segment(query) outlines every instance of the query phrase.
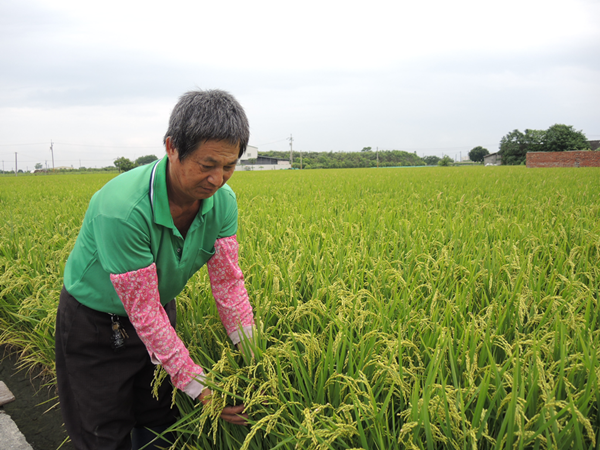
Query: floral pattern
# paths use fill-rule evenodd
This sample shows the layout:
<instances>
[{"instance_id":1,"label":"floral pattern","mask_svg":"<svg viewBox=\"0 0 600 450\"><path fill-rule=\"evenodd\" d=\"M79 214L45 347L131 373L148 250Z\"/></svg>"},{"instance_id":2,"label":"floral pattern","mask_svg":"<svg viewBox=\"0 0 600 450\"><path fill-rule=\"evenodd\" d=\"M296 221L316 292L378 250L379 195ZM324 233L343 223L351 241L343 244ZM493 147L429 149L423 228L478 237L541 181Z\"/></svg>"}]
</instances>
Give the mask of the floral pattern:
<instances>
[{"instance_id":1,"label":"floral pattern","mask_svg":"<svg viewBox=\"0 0 600 450\"><path fill-rule=\"evenodd\" d=\"M170 376L175 387L184 391L193 398L197 397L203 389L203 369L192 361L189 352L171 325L167 315L160 302L156 265L154 263L147 267L122 274L111 274L110 278L115 289L124 306L130 320L140 338L145 345L154 364L161 364ZM215 253L208 263L208 268L213 294L221 320L232 342L237 345L243 337L251 338L254 321L252 309L244 283L243 275L238 263L238 244L235 236L219 239L215 242Z\"/></svg>"},{"instance_id":2,"label":"floral pattern","mask_svg":"<svg viewBox=\"0 0 600 450\"><path fill-rule=\"evenodd\" d=\"M244 337L251 338L254 324L254 317L244 282L244 278L238 262L238 251L239 247L236 235L229 237L218 239L215 244L215 254L208 262L207 266L213 294L219 315L228 335L234 344L239 343Z\"/></svg>"},{"instance_id":3,"label":"floral pattern","mask_svg":"<svg viewBox=\"0 0 600 450\"><path fill-rule=\"evenodd\" d=\"M110 278L117 293L122 302L130 320L140 338L145 345L152 360L156 364L160 363L170 376L173 384L179 389L183 390L195 378L203 379L203 369L194 363L190 357L187 349L171 325L168 317L160 302L156 266L153 262L149 267L122 274L111 274Z\"/></svg>"}]
</instances>

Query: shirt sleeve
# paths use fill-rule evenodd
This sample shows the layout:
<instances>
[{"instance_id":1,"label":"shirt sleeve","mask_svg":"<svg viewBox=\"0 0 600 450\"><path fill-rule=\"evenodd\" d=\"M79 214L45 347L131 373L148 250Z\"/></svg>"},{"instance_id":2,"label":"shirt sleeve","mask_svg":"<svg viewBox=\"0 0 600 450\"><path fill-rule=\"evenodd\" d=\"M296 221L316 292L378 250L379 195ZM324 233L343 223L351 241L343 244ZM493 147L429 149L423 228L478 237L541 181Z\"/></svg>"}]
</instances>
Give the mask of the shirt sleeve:
<instances>
[{"instance_id":1,"label":"shirt sleeve","mask_svg":"<svg viewBox=\"0 0 600 450\"><path fill-rule=\"evenodd\" d=\"M219 315L228 335L234 344L239 343L244 337L251 338L253 332L254 318L252 309L245 286L243 275L238 262L238 244L237 239L234 235L229 237L218 239L215 243L215 253L208 262L207 266L213 294Z\"/></svg>"},{"instance_id":2,"label":"shirt sleeve","mask_svg":"<svg viewBox=\"0 0 600 450\"><path fill-rule=\"evenodd\" d=\"M99 215L93 219L92 228L100 263L106 272L114 274L121 274L147 267L155 261L150 249L150 233L147 224L139 214L132 214L126 220Z\"/></svg>"},{"instance_id":3,"label":"shirt sleeve","mask_svg":"<svg viewBox=\"0 0 600 450\"><path fill-rule=\"evenodd\" d=\"M223 212L222 212L224 219L219 232L217 239L234 236L237 232L238 222L238 213L237 202L235 194L227 184L222 189L224 192L226 201L223 204Z\"/></svg>"},{"instance_id":4,"label":"shirt sleeve","mask_svg":"<svg viewBox=\"0 0 600 450\"><path fill-rule=\"evenodd\" d=\"M121 274L110 274L111 281L118 295L122 302L130 320L140 338L144 344L152 360L156 364L160 363L169 375L175 387L184 391L194 398L201 392L204 378L203 369L194 363L190 357L189 352L171 325L167 315L161 304L158 289L158 279L156 267L153 262L150 266L134 271Z\"/></svg>"}]
</instances>

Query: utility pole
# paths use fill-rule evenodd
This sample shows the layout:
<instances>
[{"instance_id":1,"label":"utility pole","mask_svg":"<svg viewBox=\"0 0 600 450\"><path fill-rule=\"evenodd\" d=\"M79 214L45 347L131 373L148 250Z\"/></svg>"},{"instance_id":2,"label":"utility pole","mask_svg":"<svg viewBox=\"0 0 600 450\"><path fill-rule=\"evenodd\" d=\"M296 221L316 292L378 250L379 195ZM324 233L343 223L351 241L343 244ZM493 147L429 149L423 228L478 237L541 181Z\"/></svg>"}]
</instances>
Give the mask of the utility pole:
<instances>
[{"instance_id":1,"label":"utility pole","mask_svg":"<svg viewBox=\"0 0 600 450\"><path fill-rule=\"evenodd\" d=\"M291 133L289 138L290 142L290 165L293 165L293 138Z\"/></svg>"},{"instance_id":2,"label":"utility pole","mask_svg":"<svg viewBox=\"0 0 600 450\"><path fill-rule=\"evenodd\" d=\"M15 176L17 176L17 152L15 152Z\"/></svg>"},{"instance_id":3,"label":"utility pole","mask_svg":"<svg viewBox=\"0 0 600 450\"><path fill-rule=\"evenodd\" d=\"M53 173L55 169L54 168L54 164L53 147L53 143L51 140L50 152L51 150L52 156L52 163Z\"/></svg>"},{"instance_id":4,"label":"utility pole","mask_svg":"<svg viewBox=\"0 0 600 450\"><path fill-rule=\"evenodd\" d=\"M378 147L376 147L377 164L377 168L379 168L379 164L378 153Z\"/></svg>"}]
</instances>

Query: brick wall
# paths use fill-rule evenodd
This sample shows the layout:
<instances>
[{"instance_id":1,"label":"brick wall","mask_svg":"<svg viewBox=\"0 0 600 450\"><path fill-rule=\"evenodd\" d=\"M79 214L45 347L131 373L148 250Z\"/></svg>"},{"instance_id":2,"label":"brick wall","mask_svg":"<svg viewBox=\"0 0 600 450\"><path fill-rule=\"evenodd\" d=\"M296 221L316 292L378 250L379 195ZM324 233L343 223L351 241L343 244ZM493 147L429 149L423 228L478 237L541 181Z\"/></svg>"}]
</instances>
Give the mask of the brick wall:
<instances>
[{"instance_id":1,"label":"brick wall","mask_svg":"<svg viewBox=\"0 0 600 450\"><path fill-rule=\"evenodd\" d=\"M563 152L528 152L526 155L526 166L529 168L552 167L600 167L600 151L567 151Z\"/></svg>"}]
</instances>

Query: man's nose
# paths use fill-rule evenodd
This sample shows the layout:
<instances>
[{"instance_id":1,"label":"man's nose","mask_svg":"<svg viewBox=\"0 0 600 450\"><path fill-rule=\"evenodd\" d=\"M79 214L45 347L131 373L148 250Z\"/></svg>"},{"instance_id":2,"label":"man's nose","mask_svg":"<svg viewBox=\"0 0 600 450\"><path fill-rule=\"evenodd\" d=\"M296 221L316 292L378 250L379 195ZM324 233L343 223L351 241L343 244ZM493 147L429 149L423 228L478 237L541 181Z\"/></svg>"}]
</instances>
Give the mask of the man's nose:
<instances>
[{"instance_id":1,"label":"man's nose","mask_svg":"<svg viewBox=\"0 0 600 450\"><path fill-rule=\"evenodd\" d=\"M221 186L223 182L223 172L222 168L214 168L211 172L208 178L208 181L214 186Z\"/></svg>"}]
</instances>

